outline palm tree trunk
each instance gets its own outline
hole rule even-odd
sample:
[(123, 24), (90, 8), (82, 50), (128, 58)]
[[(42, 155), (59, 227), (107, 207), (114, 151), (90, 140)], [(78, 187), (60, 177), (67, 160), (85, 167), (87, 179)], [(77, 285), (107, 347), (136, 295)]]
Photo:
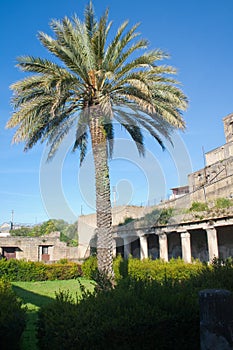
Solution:
[(99, 272), (103, 273), (110, 277), (113, 277), (113, 248), (112, 225), (112, 218), (110, 194), (110, 185), (108, 161), (106, 133), (103, 126), (99, 124), (98, 112), (97, 116), (93, 112), (90, 122), (90, 130), (92, 142), (92, 149), (94, 158), (95, 172), (96, 198), (97, 231), (97, 252), (98, 268)]

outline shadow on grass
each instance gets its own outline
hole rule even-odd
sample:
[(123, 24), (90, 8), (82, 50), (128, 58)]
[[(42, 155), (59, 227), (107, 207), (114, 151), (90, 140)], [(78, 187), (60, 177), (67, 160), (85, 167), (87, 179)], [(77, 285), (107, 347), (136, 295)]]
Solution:
[(25, 304), (28, 303), (35, 305), (36, 307), (40, 307), (45, 305), (53, 301), (54, 299), (47, 296), (44, 296), (22, 288), (14, 285), (12, 287), (15, 293), (22, 299)]
[(52, 302), (55, 299), (45, 296), (41, 295), (13, 285), (12, 288), (17, 295), (22, 299), (24, 304), (32, 304), (35, 308), (29, 307), (27, 311), (27, 322), (26, 327), (22, 335), (20, 347), (21, 350), (38, 350), (37, 344), (36, 331), (36, 326), (38, 319), (38, 312), (39, 308)]

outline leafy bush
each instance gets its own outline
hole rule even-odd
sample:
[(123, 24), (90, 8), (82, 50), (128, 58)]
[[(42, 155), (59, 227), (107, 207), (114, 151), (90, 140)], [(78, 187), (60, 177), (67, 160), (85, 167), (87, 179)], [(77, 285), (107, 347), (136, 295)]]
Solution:
[(123, 259), (121, 255), (118, 255), (114, 260), (113, 264), (114, 276), (115, 280), (118, 281), (128, 276), (128, 260), (124, 259)]
[(92, 255), (94, 256), (91, 256), (83, 262), (82, 267), (81, 265), (82, 271), (83, 276), (89, 279), (91, 279), (96, 275), (97, 271), (97, 259), (96, 255)]
[(114, 259), (113, 267), (116, 281), (120, 280), (127, 277), (127, 276), (136, 280), (154, 280), (160, 283), (160, 282), (164, 280), (182, 281), (197, 276), (205, 267), (201, 262), (197, 260), (190, 264), (185, 263), (182, 259), (172, 259), (168, 262), (159, 259), (151, 260), (150, 258), (141, 260), (133, 258), (123, 259), (120, 255)]
[(134, 220), (136, 220), (131, 217), (126, 217), (122, 223), (119, 223), (119, 226), (122, 226), (134, 221)]
[(196, 211), (196, 212), (208, 210), (208, 206), (207, 203), (199, 202), (193, 202), (189, 210), (190, 211)]
[(174, 209), (172, 208), (165, 208), (161, 210), (160, 215), (158, 221), (158, 223), (162, 225), (166, 225), (168, 223), (170, 218), (174, 215)]
[(226, 208), (230, 208), (228, 207), (232, 206), (232, 203), (230, 199), (226, 198), (220, 198), (216, 199), (215, 203), (215, 207), (219, 209)]
[(4, 277), (10, 281), (33, 281), (56, 280), (64, 280), (73, 279), (81, 276), (82, 274), (80, 265), (75, 263), (65, 263), (45, 264), (42, 262), (28, 262), (24, 260), (18, 260), (14, 259), (6, 260), (2, 259), (0, 262), (0, 277)]
[(84, 300), (73, 299), (69, 294), (62, 292), (58, 294), (55, 302), (41, 309), (39, 316), (38, 331), (38, 337), (40, 349), (69, 349), (73, 350), (80, 349), (125, 349), (188, 350), (194, 350), (199, 349), (199, 320), (198, 291), (208, 288), (227, 289), (233, 291), (233, 259), (223, 260), (215, 259), (211, 265), (203, 264), (197, 261), (192, 264), (188, 264), (179, 259), (167, 263), (158, 260), (154, 261), (148, 259), (142, 261), (135, 259), (124, 260), (118, 256), (114, 262), (114, 270), (119, 282), (114, 289), (98, 292), (96, 288), (94, 294), (84, 293)]
[(26, 310), (22, 307), (22, 303), (18, 297), (16, 296), (11, 287), (10, 283), (0, 278), (0, 342), (2, 350), (7, 349), (18, 349), (19, 347), (20, 338), (25, 327), (26, 323)]
[(153, 260), (147, 259), (141, 260), (131, 258), (127, 260), (121, 260), (121, 263), (114, 261), (116, 277), (119, 281), (127, 276), (138, 281), (148, 281), (153, 280), (160, 284), (167, 282), (174, 284), (179, 283), (191, 284), (195, 287), (202, 288), (215, 288), (219, 289), (224, 288), (233, 291), (233, 259), (229, 258), (225, 260), (221, 259), (214, 259), (212, 264), (208, 265), (197, 260), (192, 263), (186, 263), (181, 259), (171, 259), (168, 263), (161, 260)]
[(186, 289), (178, 285), (175, 287), (168, 284), (162, 286), (155, 282), (135, 281), (128, 279), (122, 281), (115, 289), (88, 296), (81, 301), (72, 299), (69, 294), (60, 293), (55, 302), (41, 309), (39, 313), (38, 334), (39, 345), (40, 349), (105, 349), (190, 349), (197, 350), (199, 341), (199, 328), (197, 299)]
[(165, 279), (168, 280), (172, 280), (173, 282), (186, 280), (190, 278), (198, 275), (203, 268), (203, 264), (201, 262), (197, 261), (192, 264), (187, 264), (181, 259), (170, 259), (169, 263), (159, 259), (155, 260), (147, 259), (142, 260), (136, 259), (128, 259), (128, 275), (132, 278), (136, 280), (155, 280), (160, 283)]
[(169, 222), (170, 218), (174, 215), (174, 208), (164, 208), (160, 210), (156, 208), (157, 209), (155, 209), (149, 213), (146, 214), (143, 219), (147, 226), (148, 225), (155, 225), (153, 224), (165, 225)]

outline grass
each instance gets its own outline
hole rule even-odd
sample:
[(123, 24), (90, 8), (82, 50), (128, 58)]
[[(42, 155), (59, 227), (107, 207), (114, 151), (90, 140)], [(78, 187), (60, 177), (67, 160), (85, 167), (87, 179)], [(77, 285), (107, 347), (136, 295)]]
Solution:
[[(55, 297), (55, 293), (61, 290), (69, 290), (71, 294), (76, 295), (80, 295), (80, 290), (79, 285), (77, 280), (66, 280), (62, 281), (58, 280), (56, 281), (28, 282), (12, 282), (13, 289), (18, 296), (22, 299), (27, 308), (27, 313), (28, 317), (27, 321), (27, 325), (22, 337), (21, 350), (37, 350), (36, 339), (36, 324), (38, 316), (38, 311), (40, 307), (45, 305), (51, 302)], [(79, 278), (79, 281), (89, 290), (93, 289), (93, 283), (89, 280), (83, 278)]]

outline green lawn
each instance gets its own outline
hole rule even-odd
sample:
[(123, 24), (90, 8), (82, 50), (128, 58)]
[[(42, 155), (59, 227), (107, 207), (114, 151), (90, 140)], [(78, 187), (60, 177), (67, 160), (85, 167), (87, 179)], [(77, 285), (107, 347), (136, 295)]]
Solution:
[[(77, 280), (68, 280), (60, 281), (55, 281), (31, 282), (12, 282), (13, 288), (16, 293), (23, 301), (27, 307), (28, 311), (27, 313), (28, 315), (27, 326), (25, 332), (23, 333), (21, 349), (24, 350), (36, 350), (37, 348), (36, 343), (35, 326), (37, 319), (38, 311), (40, 307), (47, 304), (52, 301), (55, 297), (55, 292), (59, 292), (59, 290), (69, 290), (71, 294), (76, 295), (76, 292), (79, 296), (80, 292), (79, 284)], [(89, 290), (93, 289), (93, 282), (80, 278), (79, 281)]]

